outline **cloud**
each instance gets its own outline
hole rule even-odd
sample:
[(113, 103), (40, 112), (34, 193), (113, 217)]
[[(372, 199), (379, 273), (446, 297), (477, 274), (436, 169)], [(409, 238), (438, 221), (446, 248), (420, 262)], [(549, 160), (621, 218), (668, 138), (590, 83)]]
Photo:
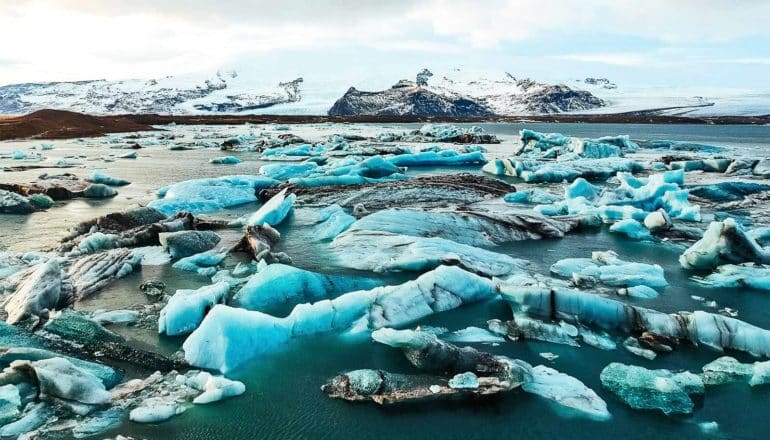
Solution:
[[(502, 65), (527, 51), (533, 62), (555, 60), (623, 66), (639, 66), (652, 63), (661, 54), (641, 51), (668, 47), (683, 50), (696, 46), (715, 46), (742, 39), (770, 38), (770, 28), (763, 23), (770, 14), (770, 0), (624, 0), (388, 0), (286, 0), (280, 1), (252, 0), (0, 0), (0, 39), (3, 43), (2, 57), (15, 66), (0, 70), (0, 82), (56, 79), (149, 77), (157, 75), (209, 70), (243, 55), (295, 50), (334, 52), (335, 57), (363, 47), (382, 51), (424, 53), (426, 66), (434, 60), (488, 51)], [(768, 49), (757, 45), (739, 54), (745, 61), (770, 56)], [(550, 52), (530, 55), (543, 41), (550, 41)], [(645, 48), (622, 45), (632, 38), (643, 39)], [(724, 58), (731, 53), (715, 53), (713, 58)]]

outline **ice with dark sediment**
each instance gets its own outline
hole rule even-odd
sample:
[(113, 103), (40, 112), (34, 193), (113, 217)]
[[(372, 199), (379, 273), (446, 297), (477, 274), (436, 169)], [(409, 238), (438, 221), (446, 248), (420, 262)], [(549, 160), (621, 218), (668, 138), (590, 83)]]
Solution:
[(679, 258), (680, 265), (687, 269), (712, 269), (723, 264), (757, 263), (762, 264), (770, 264), (770, 253), (763, 247), (739, 224), (732, 218), (728, 217), (724, 220), (712, 222), (704, 233), (702, 238), (685, 251)]

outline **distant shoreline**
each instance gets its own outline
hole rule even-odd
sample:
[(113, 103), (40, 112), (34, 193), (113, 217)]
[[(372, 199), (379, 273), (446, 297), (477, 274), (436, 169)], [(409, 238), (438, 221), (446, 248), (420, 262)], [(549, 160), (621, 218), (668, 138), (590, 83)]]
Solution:
[(663, 116), (634, 113), (602, 114), (563, 114), (528, 116), (462, 117), (442, 116), (381, 116), (367, 115), (345, 116), (310, 115), (176, 115), (134, 114), (97, 116), (59, 110), (41, 110), (22, 116), (0, 116), (0, 140), (29, 139), (63, 139), (100, 136), (110, 133), (157, 130), (152, 126), (172, 123), (186, 125), (238, 125), (247, 123), (258, 124), (303, 124), (331, 122), (336, 123), (493, 123), (497, 122), (512, 123), (598, 123), (621, 124), (683, 124), (706, 125), (770, 125), (770, 115), (756, 116), (727, 116), (705, 117)]

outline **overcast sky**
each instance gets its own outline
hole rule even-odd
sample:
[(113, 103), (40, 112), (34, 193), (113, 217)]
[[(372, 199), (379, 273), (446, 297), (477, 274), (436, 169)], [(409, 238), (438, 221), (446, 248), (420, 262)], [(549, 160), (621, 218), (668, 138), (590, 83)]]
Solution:
[(278, 1), (218, 0), (0, 0), (0, 84), (58, 80), (146, 78), (246, 66), (290, 79), (298, 75), (333, 76), (342, 72), (376, 76), (389, 71), (416, 71), (422, 67), (446, 68), (456, 66), (496, 71), (548, 80), (564, 80), (588, 76), (606, 76), (620, 83), (669, 86), (696, 85), (770, 89), (770, 0), (437, 0), (286, 0)]

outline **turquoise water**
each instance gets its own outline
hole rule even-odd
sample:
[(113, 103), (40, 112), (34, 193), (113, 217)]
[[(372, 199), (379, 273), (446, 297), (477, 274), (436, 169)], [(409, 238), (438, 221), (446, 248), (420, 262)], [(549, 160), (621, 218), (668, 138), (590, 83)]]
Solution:
[[(361, 439), (400, 438), (497, 439), (604, 438), (660, 439), (705, 437), (696, 424), (716, 420), (720, 427), (716, 437), (756, 439), (765, 438), (770, 430), (770, 387), (751, 389), (742, 383), (710, 389), (692, 417), (666, 417), (659, 413), (631, 410), (600, 386), (599, 373), (609, 362), (620, 362), (652, 368), (687, 369), (694, 371), (724, 354), (682, 345), (673, 353), (649, 361), (622, 350), (603, 351), (586, 346), (579, 348), (536, 342), (507, 342), (497, 346), (475, 345), (481, 349), (538, 364), (545, 364), (580, 379), (606, 401), (613, 420), (601, 422), (569, 417), (535, 396), (518, 391), (488, 399), (382, 407), (372, 404), (353, 404), (327, 398), (318, 388), (330, 378), (348, 369), (375, 368), (404, 373), (416, 373), (400, 351), (368, 341), (327, 336), (306, 339), (289, 344), (281, 354), (256, 360), (231, 375), (248, 387), (244, 395), (211, 405), (197, 406), (163, 424), (151, 425), (128, 423), (109, 433), (151, 439)], [(208, 158), (223, 155), (219, 150), (168, 151), (160, 147), (149, 147), (137, 161), (105, 163), (86, 160), (86, 168), (69, 170), (84, 177), (94, 168), (133, 181), (116, 199), (94, 203), (73, 201), (28, 217), (6, 216), (0, 218), (0, 247), (16, 250), (41, 249), (55, 242), (66, 228), (88, 218), (152, 200), (154, 189), (173, 182), (196, 177), (256, 173), (261, 164), (256, 153), (234, 153), (245, 162), (234, 167), (208, 165)], [(493, 250), (530, 261), (536, 271), (547, 275), (549, 266), (561, 258), (590, 256), (591, 251), (615, 250), (625, 260), (661, 264), (670, 285), (656, 300), (631, 300), (637, 304), (667, 312), (701, 310), (714, 311), (690, 295), (706, 297), (738, 311), (740, 319), (770, 329), (770, 293), (736, 289), (706, 289), (689, 279), (676, 262), (683, 249), (674, 245), (646, 244), (633, 242), (608, 233), (606, 228), (557, 240), (517, 242)], [(500, 135), (505, 143), (489, 147), (493, 156), (506, 156), (519, 129), (525, 126), (540, 131), (557, 131), (581, 137), (628, 134), (637, 139), (674, 139), (728, 146), (735, 155), (761, 152), (770, 145), (770, 127), (584, 124), (484, 124), (486, 131)], [(147, 278), (162, 278), (171, 289), (197, 287), (208, 280), (167, 267), (146, 269), (121, 280), (78, 308), (118, 308), (144, 301), (136, 286)], [(330, 267), (322, 245), (313, 244), (308, 233), (291, 220), (282, 225), (280, 249), (292, 256), (297, 267), (332, 273), (350, 272)], [(472, 325), (486, 328), (486, 321), (493, 318), (510, 319), (510, 309), (498, 300), (432, 316), (421, 324), (439, 325), (454, 330)], [(183, 339), (161, 337), (151, 331), (124, 330), (135, 342), (168, 353), (177, 350)], [(107, 146), (88, 147), (60, 141), (50, 155), (81, 151), (90, 156), (106, 154)], [(350, 127), (321, 126), (296, 129), (312, 141), (332, 132), (348, 131)], [(41, 171), (0, 174), (5, 182), (34, 179)], [(421, 169), (421, 174), (466, 171), (481, 172), (476, 168), (450, 169)], [(401, 282), (417, 274), (387, 275), (388, 282)], [(244, 206), (224, 214), (233, 218), (257, 206)], [(18, 149), (27, 143), (0, 143), (0, 151)], [(539, 356), (541, 352), (553, 352), (560, 357), (551, 363)], [(742, 361), (753, 360), (739, 353), (728, 353)], [(381, 130), (376, 125), (363, 130)]]

